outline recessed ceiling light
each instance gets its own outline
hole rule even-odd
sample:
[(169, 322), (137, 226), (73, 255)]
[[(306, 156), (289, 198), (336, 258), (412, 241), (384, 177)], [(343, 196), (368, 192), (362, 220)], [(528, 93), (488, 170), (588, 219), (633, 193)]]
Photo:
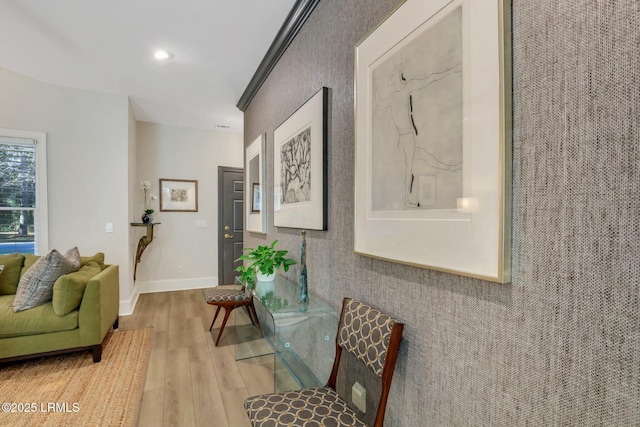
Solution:
[(166, 51), (162, 50), (158, 50), (154, 53), (154, 57), (159, 60), (164, 60), (169, 58), (170, 56), (170, 54)]

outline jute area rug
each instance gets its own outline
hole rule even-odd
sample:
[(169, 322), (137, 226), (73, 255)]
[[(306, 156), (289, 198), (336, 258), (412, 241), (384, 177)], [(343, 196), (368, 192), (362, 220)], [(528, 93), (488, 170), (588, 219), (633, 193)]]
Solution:
[(136, 426), (149, 357), (152, 328), (111, 332), (104, 347), (101, 363), (93, 363), (91, 354), (87, 352), (70, 353), (64, 355), (34, 359), (30, 361), (0, 366), (0, 426)]

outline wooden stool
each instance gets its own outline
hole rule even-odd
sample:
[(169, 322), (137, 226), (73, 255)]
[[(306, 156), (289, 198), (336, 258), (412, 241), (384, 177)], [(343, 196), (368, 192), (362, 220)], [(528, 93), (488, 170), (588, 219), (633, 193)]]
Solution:
[(204, 296), (207, 303), (213, 305), (218, 306), (209, 330), (211, 331), (221, 308), (225, 309), (224, 319), (217, 337), (215, 344), (217, 346), (230, 314), (235, 308), (244, 306), (245, 307), (253, 325), (257, 326), (261, 334), (262, 334), (259, 322), (253, 302), (253, 296), (245, 291), (245, 287), (243, 285), (241, 289), (235, 288), (210, 288), (203, 291)]

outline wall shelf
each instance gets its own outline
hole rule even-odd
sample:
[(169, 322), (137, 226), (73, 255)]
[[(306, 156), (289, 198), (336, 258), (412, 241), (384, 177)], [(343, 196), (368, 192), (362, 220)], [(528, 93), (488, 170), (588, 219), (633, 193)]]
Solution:
[(137, 264), (140, 263), (141, 257), (143, 253), (149, 244), (153, 241), (154, 237), (154, 226), (161, 224), (162, 223), (133, 223), (133, 222), (129, 224), (133, 227), (146, 227), (146, 234), (140, 238), (137, 248), (136, 252), (136, 256), (134, 266), (134, 281), (136, 280)]

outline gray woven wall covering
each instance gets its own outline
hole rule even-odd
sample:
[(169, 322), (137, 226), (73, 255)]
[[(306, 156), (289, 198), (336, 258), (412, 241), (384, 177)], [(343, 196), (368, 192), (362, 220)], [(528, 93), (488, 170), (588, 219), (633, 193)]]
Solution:
[[(329, 153), (329, 231), (310, 231), (307, 238), (310, 289), (339, 308), (343, 295), (361, 299), (406, 321), (405, 337), (385, 419), (388, 426), (640, 426), (640, 250), (639, 246), (640, 170), (640, 7), (637, 0), (539, 1), (513, 0), (514, 151), (513, 192), (513, 283), (502, 285), (367, 258), (353, 254), (353, 203), (354, 161), (353, 77), (355, 44), (396, 5), (397, 0), (323, 0), (251, 103), (245, 114), (245, 144), (252, 142), (261, 131), (267, 132), (268, 185), (273, 185), (273, 130), (322, 86), (333, 88)], [(267, 237), (245, 232), (245, 247), (280, 239), (280, 245), (299, 257), (300, 231), (274, 227), (271, 215)], [(295, 268), (288, 273), (293, 280), (298, 273)]]

